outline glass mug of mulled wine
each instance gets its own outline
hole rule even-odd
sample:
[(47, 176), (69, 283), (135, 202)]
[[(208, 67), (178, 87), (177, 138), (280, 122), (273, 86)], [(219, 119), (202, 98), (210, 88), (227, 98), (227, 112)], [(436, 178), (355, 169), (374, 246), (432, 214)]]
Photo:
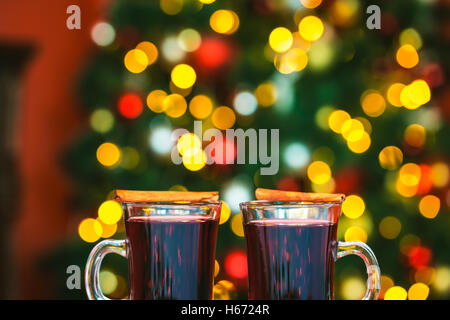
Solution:
[[(129, 299), (136, 300), (177, 299), (181, 300), (194, 299), (212, 299), (215, 258), (215, 248), (221, 208), (221, 202), (217, 201), (218, 196), (209, 197), (209, 193), (190, 193), (174, 192), (152, 191), (153, 196), (145, 192), (126, 191), (121, 197), (115, 197), (121, 204), (123, 212), (126, 235), (126, 240), (103, 240), (94, 247), (89, 256), (86, 267), (85, 276), (86, 291), (89, 299), (94, 300), (107, 300), (100, 288), (99, 279), (99, 270), (104, 256), (110, 253), (116, 253), (128, 259), (129, 273)], [(207, 194), (206, 198), (199, 194)]]
[(375, 255), (365, 243), (357, 241), (343, 242), (336, 240), (338, 219), (343, 198), (336, 201), (280, 201), (262, 200), (240, 203), (246, 241), (248, 265), (249, 299), (306, 299), (323, 300), (334, 299), (334, 265), (336, 260), (348, 255), (354, 254), (362, 258), (366, 266), (368, 275), (367, 290), (362, 300), (378, 299), (380, 289), (380, 271)]

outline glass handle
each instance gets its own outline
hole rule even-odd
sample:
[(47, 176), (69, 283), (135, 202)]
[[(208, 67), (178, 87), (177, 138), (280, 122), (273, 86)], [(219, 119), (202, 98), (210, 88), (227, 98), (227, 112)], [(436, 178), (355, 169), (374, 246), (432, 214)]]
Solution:
[(368, 245), (362, 242), (358, 241), (344, 242), (338, 241), (338, 246), (337, 259), (341, 258), (348, 255), (356, 255), (363, 259), (365, 264), (368, 275), (367, 284), (367, 289), (365, 294), (362, 300), (377, 300), (379, 296), (380, 290), (380, 271), (378, 263), (376, 258), (373, 252)]
[(126, 258), (127, 257), (126, 246), (126, 240), (111, 240), (107, 239), (100, 242), (93, 248), (88, 258), (85, 270), (85, 286), (87, 295), (89, 300), (111, 300), (102, 293), (100, 286), (99, 277), (100, 268), (102, 261), (105, 256), (110, 253), (114, 253), (122, 256)]

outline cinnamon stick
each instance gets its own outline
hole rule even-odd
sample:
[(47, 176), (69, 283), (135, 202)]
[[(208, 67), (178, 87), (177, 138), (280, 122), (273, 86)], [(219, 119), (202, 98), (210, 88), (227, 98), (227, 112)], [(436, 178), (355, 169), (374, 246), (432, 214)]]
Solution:
[(131, 202), (162, 202), (185, 201), (218, 201), (219, 197), (219, 192), (215, 191), (209, 192), (200, 192), (178, 191), (146, 191), (124, 190), (115, 190), (114, 194), (114, 198), (120, 201)]
[(342, 202), (346, 199), (344, 194), (314, 193), (297, 192), (276, 190), (260, 188), (256, 188), (255, 195), (257, 200), (280, 201), (306, 201), (329, 202)]

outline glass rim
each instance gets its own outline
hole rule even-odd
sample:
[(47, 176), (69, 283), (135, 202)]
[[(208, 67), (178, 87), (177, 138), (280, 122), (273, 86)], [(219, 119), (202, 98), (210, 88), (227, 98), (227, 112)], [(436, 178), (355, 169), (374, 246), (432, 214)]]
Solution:
[(262, 200), (254, 200), (240, 203), (240, 208), (247, 208), (253, 206), (259, 208), (305, 208), (325, 206), (338, 205), (342, 205), (342, 201), (294, 201), (284, 201)]
[(211, 207), (220, 205), (223, 203), (220, 201), (160, 201), (156, 202), (134, 201), (119, 201), (120, 204), (131, 205), (138, 207), (143, 207), (166, 208), (180, 207), (184, 208), (193, 207), (212, 206)]

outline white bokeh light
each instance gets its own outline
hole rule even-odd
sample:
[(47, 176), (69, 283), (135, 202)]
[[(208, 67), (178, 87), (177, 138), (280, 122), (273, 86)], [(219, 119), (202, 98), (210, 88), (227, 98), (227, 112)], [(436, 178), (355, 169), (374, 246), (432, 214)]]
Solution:
[(236, 213), (240, 212), (239, 203), (252, 200), (252, 196), (249, 189), (247, 185), (241, 182), (233, 182), (225, 188), (223, 192), (224, 200), (229, 206), (232, 212)]
[(172, 139), (171, 138), (172, 132), (170, 128), (163, 126), (162, 126), (154, 128), (151, 132), (150, 137), (150, 145), (153, 151), (157, 153), (158, 154), (164, 155), (169, 153), (172, 149), (173, 145)]
[(243, 91), (236, 95), (235, 99), (234, 100), (234, 107), (236, 111), (237, 112), (242, 115), (247, 116), (255, 112), (257, 108), (257, 101), (255, 97), (252, 93), (245, 91)]
[(310, 154), (308, 150), (303, 144), (296, 142), (289, 145), (288, 145), (284, 152), (284, 160), (287, 166), (291, 168), (296, 169), (302, 168), (309, 162), (310, 158)]
[(115, 39), (116, 33), (112, 25), (106, 22), (100, 22), (96, 24), (92, 27), (91, 33), (91, 37), (92, 39), (97, 45), (102, 46), (107, 46), (111, 44)]

